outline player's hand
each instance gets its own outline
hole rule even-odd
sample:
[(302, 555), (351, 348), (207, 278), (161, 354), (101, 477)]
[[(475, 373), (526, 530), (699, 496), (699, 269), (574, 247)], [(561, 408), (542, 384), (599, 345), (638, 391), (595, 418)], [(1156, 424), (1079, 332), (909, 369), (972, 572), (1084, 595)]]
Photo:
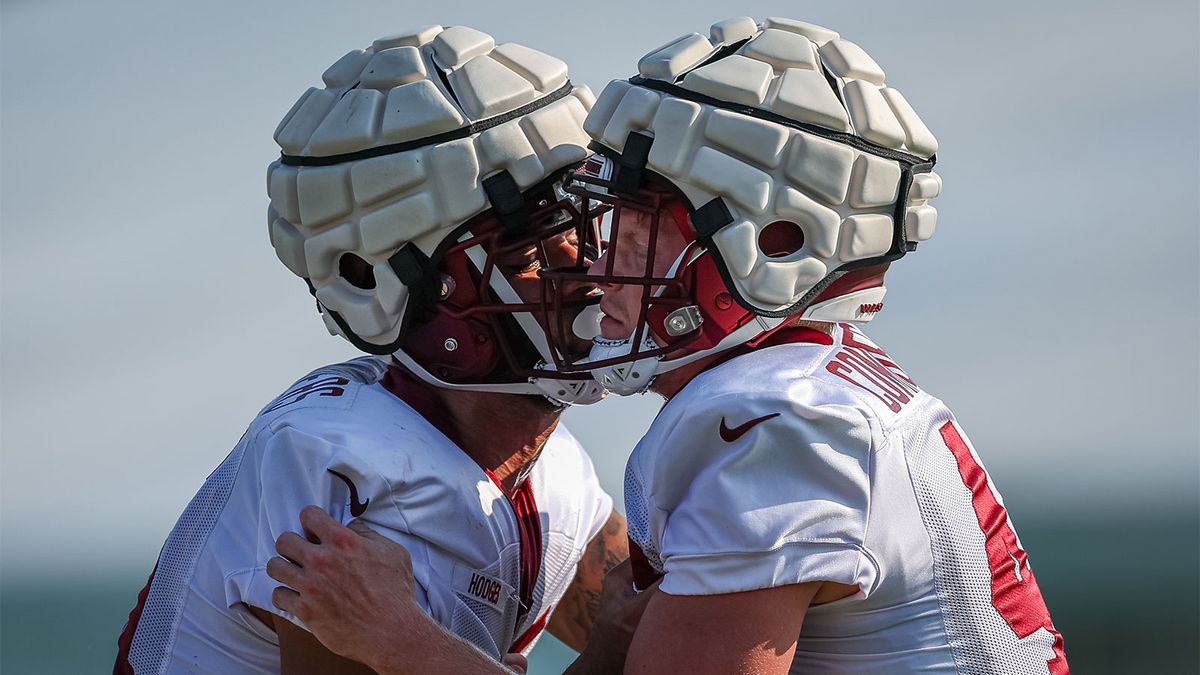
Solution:
[(528, 668), (528, 661), (525, 656), (519, 653), (509, 653), (503, 657), (502, 662), (504, 666), (518, 675), (526, 675)]
[(580, 658), (568, 673), (608, 672), (623, 672), (625, 658), (638, 624), (651, 598), (658, 590), (658, 580), (644, 591), (636, 592), (633, 585), (630, 559), (626, 559), (608, 572), (603, 585), (599, 611), (587, 645)]
[(336, 654), (370, 665), (383, 645), (391, 645), (413, 633), (413, 627), (432, 620), (417, 603), (410, 555), (404, 547), (371, 530), (365, 523), (354, 521), (347, 528), (316, 506), (308, 506), (299, 514), (305, 537), (291, 531), (278, 537), (276, 548), (279, 555), (268, 562), (267, 574), (286, 586), (276, 588), (271, 599), (275, 606), (298, 617), (319, 641)]

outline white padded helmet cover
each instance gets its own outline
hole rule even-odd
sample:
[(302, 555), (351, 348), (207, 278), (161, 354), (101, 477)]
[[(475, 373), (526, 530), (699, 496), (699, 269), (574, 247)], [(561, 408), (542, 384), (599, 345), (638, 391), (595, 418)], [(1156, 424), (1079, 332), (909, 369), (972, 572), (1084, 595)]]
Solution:
[[(673, 181), (695, 208), (722, 197), (734, 220), (712, 235), (737, 293), (761, 312), (781, 312), (795, 305), (840, 265), (885, 254), (893, 244), (893, 220), (901, 177), (901, 163), (797, 128), (618, 80), (606, 86), (584, 124), (591, 137), (620, 153), (631, 131), (654, 136), (647, 167)], [(827, 29), (797, 21), (773, 18), (760, 23), (743, 16), (713, 24), (708, 37), (692, 33), (645, 55), (638, 65), (641, 78), (662, 81), (733, 106), (754, 108), (798, 123), (854, 136), (880, 147), (928, 160), (937, 152), (936, 140), (898, 91), (886, 86), (882, 69), (859, 47)], [(927, 202), (941, 192), (941, 179), (931, 172), (914, 174), (904, 224), (908, 242), (921, 242), (933, 236), (937, 211)], [(848, 302), (826, 302), (806, 308), (804, 317), (833, 321), (868, 321), (882, 298), (882, 287)], [(804, 233), (804, 247), (784, 257), (769, 257), (759, 248), (759, 233), (775, 221), (794, 221)], [(748, 40), (731, 53), (712, 61), (719, 49)]]
[[(522, 191), (589, 155), (588, 137), (580, 128), (594, 98), (586, 87), (569, 87), (567, 66), (558, 59), (515, 43), (497, 45), (491, 36), (465, 26), (431, 27), (378, 39), (369, 48), (348, 52), (323, 74), (324, 88), (310, 88), (293, 106), (276, 129), (275, 138), (285, 156), (324, 159), (328, 166), (293, 166), (277, 160), (268, 167), (269, 236), (280, 260), (296, 275), (309, 280), (322, 307), (337, 312), (359, 338), (376, 345), (393, 344), (401, 330), (408, 293), (387, 260), (409, 241), (430, 256), (454, 228), (490, 207), (481, 180), (506, 169)], [(357, 288), (339, 275), (339, 259), (348, 252), (357, 255), (374, 267), (375, 289)], [(422, 144), (420, 139), (455, 132), (480, 122), (489, 128), (448, 142)], [(530, 105), (536, 109), (495, 125), (496, 118)], [(407, 143), (422, 146), (398, 152), (383, 149)], [(342, 332), (324, 312), (330, 332)]]

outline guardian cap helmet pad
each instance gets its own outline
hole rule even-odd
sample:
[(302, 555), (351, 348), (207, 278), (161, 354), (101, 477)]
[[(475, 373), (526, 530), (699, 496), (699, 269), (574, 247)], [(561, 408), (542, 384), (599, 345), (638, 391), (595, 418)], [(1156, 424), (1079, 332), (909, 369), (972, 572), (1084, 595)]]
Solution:
[[(433, 27), (378, 39), (368, 49), (350, 51), (324, 73), (324, 89), (311, 88), (296, 103), (275, 131), (282, 155), (268, 170), (270, 238), (282, 263), (307, 282), (329, 330), (371, 354), (393, 354), (426, 382), (445, 387), (537, 395), (561, 388), (543, 378), (562, 378), (538, 362), (552, 362), (553, 349), (545, 341), (546, 311), (516, 294), (497, 261), (525, 245), (541, 265), (564, 264), (563, 256), (538, 243), (538, 237), (560, 238), (580, 215), (570, 198), (554, 186), (590, 154), (581, 123), (594, 98), (586, 87), (572, 87), (563, 62), (518, 44), (497, 44), (490, 36), (465, 26)], [(567, 376), (569, 388), (581, 388), (582, 376)], [(566, 312), (581, 304), (576, 297), (562, 306)], [(598, 398), (599, 389), (587, 382), (588, 397)], [(504, 367), (486, 373), (488, 363)]]
[[(656, 342), (648, 348), (633, 334), (626, 354), (604, 355), (605, 363), (643, 359), (655, 352), (659, 372), (710, 353), (758, 339), (792, 317), (826, 321), (868, 322), (883, 305), (882, 276), (888, 265), (933, 235), (937, 212), (926, 202), (940, 193), (941, 181), (932, 171), (937, 143), (898, 91), (884, 86), (884, 72), (856, 45), (823, 28), (784, 19), (769, 19), (760, 24), (744, 17), (713, 24), (709, 39), (692, 33), (643, 57), (637, 77), (609, 84), (584, 123), (596, 151), (608, 157), (614, 176), (607, 187), (578, 175), (566, 189), (597, 200), (604, 191), (614, 208), (614, 229), (630, 203), (648, 203), (647, 191), (673, 190), (674, 199), (664, 200), (693, 249), (674, 266), (674, 287), (659, 279), (616, 279), (604, 270), (593, 271), (592, 280), (602, 284), (644, 284), (646, 298), (669, 298), (683, 287), (681, 313), (657, 312), (644, 302), (643, 315)], [(672, 347), (685, 347), (678, 330), (697, 333), (680, 354), (661, 360)], [(559, 368), (602, 367), (595, 360)], [(622, 257), (614, 239), (608, 256)]]

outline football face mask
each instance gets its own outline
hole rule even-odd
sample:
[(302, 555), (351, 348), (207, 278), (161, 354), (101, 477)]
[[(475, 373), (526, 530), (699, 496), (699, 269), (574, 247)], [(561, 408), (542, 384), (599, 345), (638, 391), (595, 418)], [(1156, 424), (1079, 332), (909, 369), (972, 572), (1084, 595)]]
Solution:
[[(582, 284), (597, 284), (604, 291), (598, 333), (588, 356), (556, 362), (558, 372), (571, 374), (590, 371), (602, 385), (620, 395), (645, 391), (656, 374), (676, 368), (714, 351), (744, 341), (753, 333), (761, 332), (765, 326), (754, 314), (737, 304), (725, 287), (721, 274), (707, 248), (698, 239), (688, 201), (670, 182), (652, 174), (643, 174), (632, 189), (612, 177), (614, 162), (599, 155), (574, 174), (563, 190), (579, 197), (587, 208), (607, 210), (599, 234), (607, 241), (602, 256), (588, 268), (554, 268), (541, 271), (554, 307), (568, 305), (571, 289)], [(549, 335), (553, 344), (571, 338), (562, 319)]]
[(473, 218), (450, 235), (428, 261), (416, 258), (413, 286), (425, 291), (415, 296), (411, 324), (402, 327), (403, 350), (395, 355), (401, 362), (429, 372), (441, 380), (459, 385), (490, 384), (493, 391), (505, 381), (541, 383), (554, 390), (545, 393), (558, 401), (579, 395), (572, 390), (593, 388), (592, 378), (583, 372), (564, 374), (555, 369), (558, 363), (575, 361), (588, 353), (596, 328), (600, 293), (585, 279), (565, 285), (555, 302), (541, 273), (545, 269), (585, 270), (602, 252), (602, 241), (594, 213), (586, 215), (580, 210), (580, 199), (565, 193), (557, 182), (524, 201), (525, 207), (508, 212), (498, 209)]

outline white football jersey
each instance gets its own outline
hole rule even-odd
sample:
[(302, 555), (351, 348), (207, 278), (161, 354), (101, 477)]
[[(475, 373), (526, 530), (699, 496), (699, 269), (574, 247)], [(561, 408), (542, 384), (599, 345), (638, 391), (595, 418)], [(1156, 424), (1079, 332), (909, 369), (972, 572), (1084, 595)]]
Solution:
[(696, 377), (665, 406), (631, 456), (626, 472), (626, 509), (637, 585), (642, 586), (662, 576), (661, 591), (682, 595), (722, 594), (815, 581), (857, 585), (856, 595), (808, 609), (794, 657), (793, 673), (1068, 673), (1061, 637), (1055, 630), (1034, 577), (999, 496), (948, 407), (919, 388), (894, 361), (850, 324), (839, 324), (831, 336), (809, 329), (791, 329), (790, 341), (740, 355)]
[(138, 675), (154, 673), (279, 673), (279, 650), (276, 635), (243, 606), (256, 606), (303, 626), (297, 618), (272, 606), (271, 593), (278, 584), (264, 571), (281, 533), (302, 530), (297, 515), (308, 504), (321, 506), (344, 524), (358, 517), (411, 552), (419, 604), (441, 624), (495, 658), (511, 651), (529, 651), (572, 580), (583, 551), (611, 514), (612, 500), (599, 486), (590, 459), (566, 429), (560, 424), (513, 499), (506, 497), (485, 471), (437, 428), (395, 394), (396, 372), (385, 374), (382, 362), (367, 358), (320, 369), (303, 378), (260, 412), (233, 451), (205, 482), (171, 532), (122, 637), (117, 672), (125, 660)]

